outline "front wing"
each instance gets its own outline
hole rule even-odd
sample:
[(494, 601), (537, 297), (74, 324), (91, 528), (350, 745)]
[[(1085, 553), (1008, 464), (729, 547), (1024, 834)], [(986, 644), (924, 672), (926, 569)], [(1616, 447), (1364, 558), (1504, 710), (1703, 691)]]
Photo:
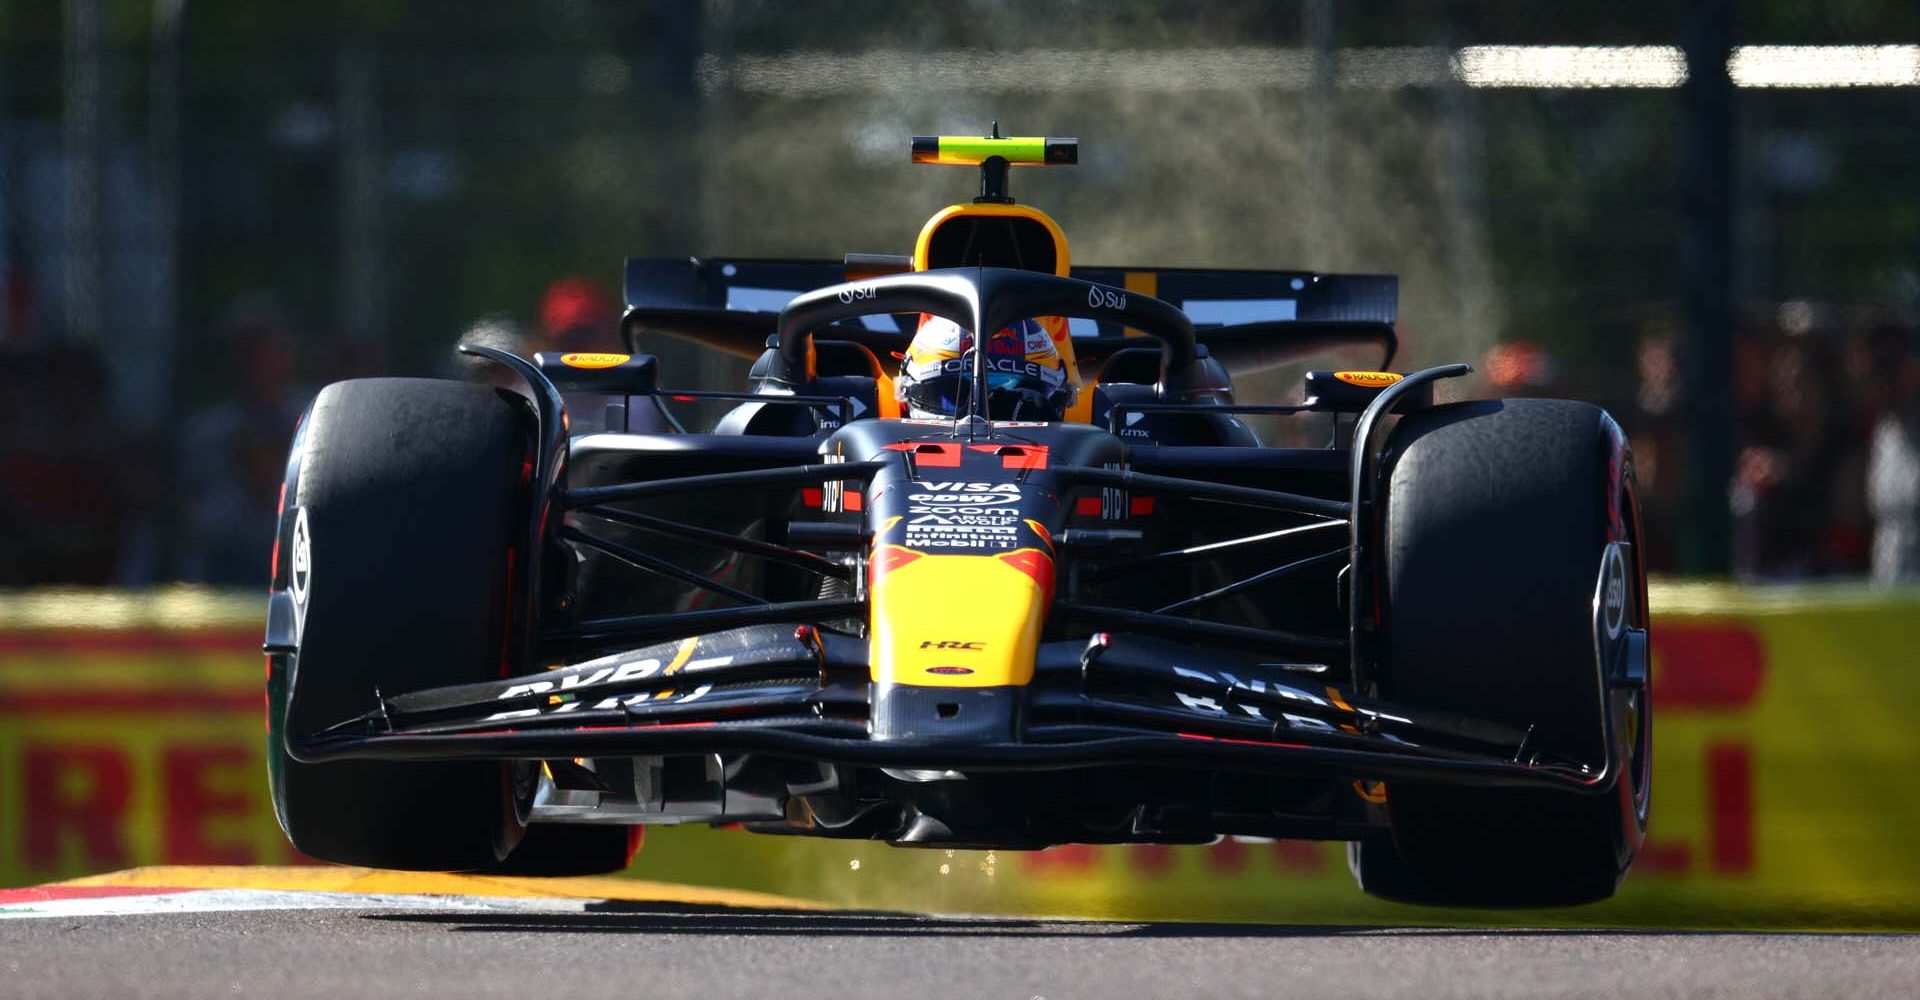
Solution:
[[(802, 624), (748, 626), (622, 652), (531, 675), (389, 696), (369, 692), (373, 710), (315, 734), (294, 734), (288, 750), (307, 763), (347, 759), (561, 759), (578, 757), (760, 754), (852, 766), (965, 771), (1041, 771), (1125, 765), (1189, 767), (1263, 774), (1546, 788), (1604, 795), (1616, 780), (1614, 768), (1533, 755), (1527, 733), (1506, 726), (1361, 698), (1348, 688), (1318, 680), (1315, 665), (1262, 662), (1149, 637), (1119, 634), (1041, 644), (1033, 683), (1022, 692), (1025, 716), (1018, 740), (991, 742), (915, 737), (879, 739), (868, 732), (869, 690), (866, 641)], [(954, 711), (963, 711), (967, 689), (953, 689)]]

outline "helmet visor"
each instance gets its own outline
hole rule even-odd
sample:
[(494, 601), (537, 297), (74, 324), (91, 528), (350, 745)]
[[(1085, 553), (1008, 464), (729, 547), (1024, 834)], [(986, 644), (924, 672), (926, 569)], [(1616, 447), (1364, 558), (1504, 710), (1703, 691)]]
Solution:
[[(1049, 387), (1042, 379), (1006, 372), (990, 372), (987, 377), (987, 418), (994, 420), (1057, 421), (1064, 412), (1064, 391)], [(942, 373), (933, 377), (916, 381), (904, 387), (902, 395), (910, 408), (918, 412), (956, 417), (970, 408), (971, 373)]]

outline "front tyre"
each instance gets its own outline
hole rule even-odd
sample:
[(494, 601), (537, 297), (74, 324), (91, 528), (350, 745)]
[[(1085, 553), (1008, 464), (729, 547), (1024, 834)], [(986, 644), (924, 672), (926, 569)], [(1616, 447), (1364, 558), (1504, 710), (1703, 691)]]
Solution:
[[(1603, 687), (1597, 661), (1595, 589), (1610, 551), (1624, 553), (1624, 628), (1646, 629), (1637, 501), (1627, 443), (1607, 413), (1583, 402), (1522, 399), (1451, 404), (1409, 415), (1393, 430), (1383, 462), (1386, 490), (1383, 509), (1385, 632), (1376, 671), (1381, 697), (1403, 704), (1485, 718), (1531, 732), (1527, 754), (1597, 766), (1612, 761), (1619, 779), (1607, 795), (1390, 782), (1386, 795), (1392, 836), (1354, 844), (1351, 862), (1364, 890), (1402, 902), (1472, 906), (1573, 905), (1611, 897), (1645, 837), (1649, 799), (1650, 717), (1645, 691)], [(1613, 745), (1606, 745), (1602, 712), (1612, 715)]]
[(274, 603), (291, 623), (293, 649), (269, 654), (268, 707), (270, 781), (278, 821), (295, 847), (314, 858), (346, 864), (413, 870), (467, 870), (491, 867), (509, 854), (525, 828), (514, 806), (509, 769), (499, 762), (295, 761), (286, 750), (289, 734), (311, 734), (374, 709), (377, 691), (389, 694), (498, 678), (510, 670), (509, 628), (529, 513), (530, 431), (518, 398), (490, 387), (442, 380), (368, 379), (331, 384), (320, 393), (301, 425), (289, 463), (274, 568)]

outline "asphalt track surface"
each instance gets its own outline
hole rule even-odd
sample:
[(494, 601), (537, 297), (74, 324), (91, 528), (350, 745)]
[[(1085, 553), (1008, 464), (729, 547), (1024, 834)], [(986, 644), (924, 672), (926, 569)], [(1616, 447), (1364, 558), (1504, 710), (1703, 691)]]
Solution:
[(0, 921), (0, 998), (128, 997), (527, 998), (617, 997), (1045, 998), (1327, 997), (1331, 998), (1654, 997), (1911, 997), (1920, 991), (1920, 936), (1411, 929), (1101, 922), (942, 917), (608, 900), (566, 912), (382, 908), (90, 915)]

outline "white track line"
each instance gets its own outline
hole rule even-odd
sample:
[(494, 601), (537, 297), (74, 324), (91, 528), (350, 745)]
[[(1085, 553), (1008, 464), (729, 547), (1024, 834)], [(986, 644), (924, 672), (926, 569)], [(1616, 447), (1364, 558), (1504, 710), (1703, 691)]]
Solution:
[(57, 918), (273, 910), (395, 909), (402, 910), (526, 912), (584, 912), (587, 906), (600, 900), (533, 897), (499, 897), (404, 894), (369, 894), (236, 889), (176, 891), (160, 890), (150, 893), (13, 902), (0, 904), (0, 919)]

